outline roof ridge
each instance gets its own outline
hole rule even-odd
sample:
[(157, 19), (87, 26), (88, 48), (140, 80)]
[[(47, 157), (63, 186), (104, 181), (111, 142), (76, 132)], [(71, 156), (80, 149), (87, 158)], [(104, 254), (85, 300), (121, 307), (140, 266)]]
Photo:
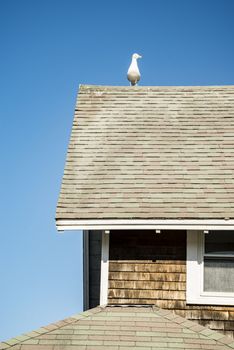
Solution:
[(79, 84), (79, 90), (96, 89), (115, 89), (117, 90), (121, 89), (133, 91), (135, 90), (150, 89), (181, 89), (179, 88), (185, 89), (189, 88), (190, 89), (223, 89), (234, 88), (234, 84), (218, 85), (214, 84), (208, 85), (146, 85), (136, 86), (116, 85), (105, 85)]
[(198, 324), (194, 321), (189, 320), (184, 317), (180, 316), (170, 310), (162, 309), (153, 304), (152, 308), (153, 312), (162, 316), (165, 318), (183, 326), (183, 327), (202, 335), (203, 336), (207, 337), (209, 339), (214, 340), (222, 345), (226, 345), (232, 349), (234, 348), (234, 341), (232, 338), (225, 335), (202, 325)]

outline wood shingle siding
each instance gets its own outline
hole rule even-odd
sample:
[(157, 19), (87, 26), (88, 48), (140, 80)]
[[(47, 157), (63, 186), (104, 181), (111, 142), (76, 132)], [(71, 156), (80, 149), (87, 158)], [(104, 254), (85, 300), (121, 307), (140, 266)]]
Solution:
[(173, 310), (177, 314), (190, 320), (195, 320), (200, 324), (234, 337), (234, 306), (225, 306), (191, 305), (186, 304), (186, 231), (164, 231), (160, 234), (156, 234), (155, 231), (130, 231), (111, 231), (110, 240), (109, 284), (108, 303), (115, 305), (127, 304), (131, 305), (154, 304), (161, 308)]
[(176, 298), (176, 300), (185, 300), (186, 280), (185, 270), (186, 270), (185, 256), (186, 244), (186, 231), (165, 231), (161, 234), (156, 234), (155, 231), (111, 231), (110, 240), (109, 284), (109, 302), (115, 304), (117, 299), (132, 299), (137, 304), (145, 304), (142, 299), (148, 300), (147, 304), (154, 304), (154, 300), (170, 300)]

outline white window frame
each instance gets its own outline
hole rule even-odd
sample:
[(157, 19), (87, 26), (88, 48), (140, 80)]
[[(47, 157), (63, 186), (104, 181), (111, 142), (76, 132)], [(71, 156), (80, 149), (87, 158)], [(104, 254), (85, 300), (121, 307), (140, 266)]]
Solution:
[(101, 260), (101, 267), (100, 286), (100, 306), (104, 306), (108, 304), (108, 283), (109, 263), (109, 237), (110, 231), (103, 231), (102, 234), (102, 241)]
[(204, 262), (204, 237), (205, 233), (202, 231), (188, 230), (187, 233), (187, 277), (186, 300), (187, 304), (199, 304), (222, 305), (234, 305), (234, 293), (218, 292), (204, 292), (203, 288), (203, 284)]

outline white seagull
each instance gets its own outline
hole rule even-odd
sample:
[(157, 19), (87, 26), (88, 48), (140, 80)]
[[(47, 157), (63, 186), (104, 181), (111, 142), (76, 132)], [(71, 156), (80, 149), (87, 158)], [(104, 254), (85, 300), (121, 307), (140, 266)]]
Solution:
[(132, 86), (137, 85), (137, 83), (140, 79), (141, 76), (140, 73), (138, 66), (137, 61), (138, 58), (142, 58), (143, 57), (136, 53), (135, 52), (132, 56), (132, 60), (127, 73), (127, 77), (130, 82), (130, 83)]

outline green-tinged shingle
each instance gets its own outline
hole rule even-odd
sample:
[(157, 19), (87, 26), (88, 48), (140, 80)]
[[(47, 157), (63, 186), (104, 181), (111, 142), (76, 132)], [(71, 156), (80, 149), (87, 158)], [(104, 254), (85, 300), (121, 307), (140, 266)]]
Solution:
[(19, 350), (70, 350), (83, 349), (87, 350), (96, 349), (104, 350), (123, 349), (151, 349), (190, 350), (194, 349), (213, 350), (226, 350), (234, 348), (233, 340), (218, 333), (201, 326), (196, 329), (196, 323), (188, 322), (183, 317), (173, 317), (171, 312), (152, 307), (136, 307), (113, 307), (97, 308), (89, 310), (89, 313), (83, 314), (79, 320), (72, 318), (68, 324), (62, 321), (55, 323), (56, 328), (48, 326), (40, 328), (40, 332), (35, 337), (35, 332), (31, 332), (32, 337), (28, 339), (30, 333), (11, 339), (4, 343), (0, 343), (0, 350), (6, 349)]

